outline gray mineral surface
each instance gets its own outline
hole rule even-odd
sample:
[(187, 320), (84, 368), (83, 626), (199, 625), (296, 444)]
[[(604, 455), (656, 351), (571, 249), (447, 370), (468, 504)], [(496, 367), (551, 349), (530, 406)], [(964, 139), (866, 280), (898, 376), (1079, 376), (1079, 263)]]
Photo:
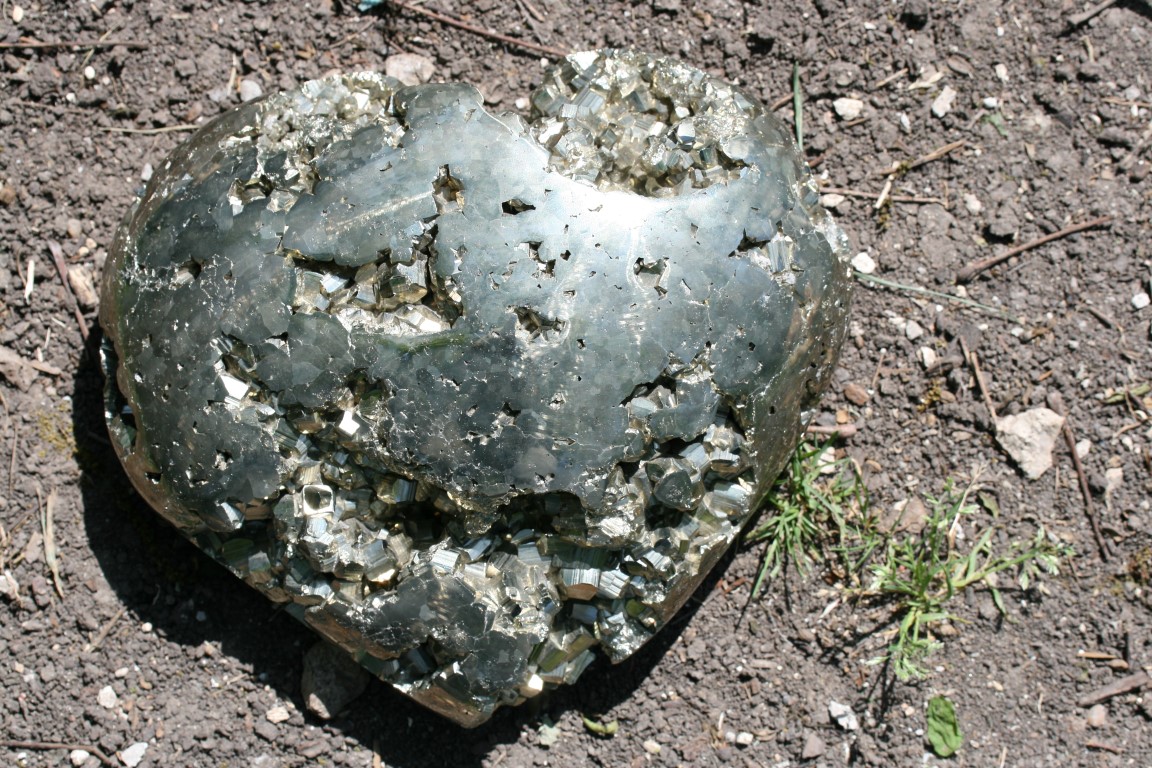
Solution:
[(740, 90), (675, 61), (631, 52), (574, 53), (549, 72), (532, 99), (532, 118), (487, 112), (476, 89), (457, 83), (408, 87), (376, 73), (332, 77), (237, 108), (205, 127), (160, 167), (117, 235), (102, 288), (108, 420), (117, 450), (139, 492), (197, 545), (400, 690), (466, 726), (580, 675), (600, 648), (615, 662), (629, 656), (671, 618), (734, 539), (792, 452), (830, 375), (846, 326), (850, 285), (844, 235), (817, 203), (817, 188), (783, 124)]

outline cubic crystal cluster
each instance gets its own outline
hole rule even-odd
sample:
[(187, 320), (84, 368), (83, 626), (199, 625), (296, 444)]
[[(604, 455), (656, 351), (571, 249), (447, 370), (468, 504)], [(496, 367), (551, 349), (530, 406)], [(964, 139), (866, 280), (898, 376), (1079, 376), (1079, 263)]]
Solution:
[(407, 87), (375, 73), (332, 77), (233, 110), (202, 129), (158, 170), (117, 235), (102, 287), (108, 422), (117, 449), (140, 494), (199, 546), (409, 696), (467, 726), (581, 674), (600, 647), (614, 662), (629, 656), (669, 620), (723, 553), (764, 496), (798, 439), (829, 376), (846, 327), (850, 283), (844, 235), (817, 204), (817, 187), (782, 123), (740, 90), (675, 61), (632, 52), (601, 51), (573, 54), (548, 73), (532, 98), (533, 119), (487, 111), (474, 87), (448, 84)]

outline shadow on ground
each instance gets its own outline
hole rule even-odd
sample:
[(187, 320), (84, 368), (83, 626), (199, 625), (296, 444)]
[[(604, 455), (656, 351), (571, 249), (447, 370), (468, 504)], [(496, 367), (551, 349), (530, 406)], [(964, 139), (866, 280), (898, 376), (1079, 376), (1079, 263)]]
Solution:
[[(197, 549), (149, 507), (134, 490), (111, 447), (103, 421), (103, 378), (94, 354), (84, 356), (74, 382), (74, 431), (82, 466), (83, 517), (89, 542), (104, 576), (127, 611), (126, 619), (152, 623), (155, 632), (193, 653), (207, 641), (240, 664), (240, 669), (304, 711), (299, 685), (303, 654), (318, 637)], [(502, 744), (515, 743), (525, 726), (546, 715), (557, 721), (569, 709), (588, 714), (606, 713), (633, 695), (677, 639), (732, 560), (730, 555), (711, 573), (679, 615), (656, 638), (627, 661), (613, 666), (601, 657), (578, 682), (516, 708), (499, 710), (489, 723), (472, 730), (463, 729), (417, 705), (379, 681), (373, 681), (365, 693), (340, 716), (328, 723), (329, 728), (380, 754), (386, 765), (410, 768), (425, 766), (479, 766), (486, 755)], [(99, 338), (99, 328), (92, 328), (93, 340)], [(199, 716), (192, 711), (188, 718), (195, 723)], [(318, 726), (323, 722), (308, 716)]]

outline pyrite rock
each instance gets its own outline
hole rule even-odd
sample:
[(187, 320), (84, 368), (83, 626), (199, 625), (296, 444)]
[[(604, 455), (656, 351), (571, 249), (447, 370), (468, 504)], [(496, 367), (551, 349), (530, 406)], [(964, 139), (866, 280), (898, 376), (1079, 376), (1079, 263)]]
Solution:
[(735, 538), (792, 451), (829, 376), (846, 328), (850, 284), (844, 235), (818, 204), (817, 186), (782, 123), (740, 90), (674, 61), (628, 51), (573, 54), (547, 74), (532, 100), (532, 120), (486, 111), (474, 87), (448, 84), (407, 87), (375, 73), (333, 77), (235, 109), (203, 128), (158, 170), (117, 234), (102, 288), (108, 422), (117, 450), (139, 493), (197, 545), (409, 696), (467, 726), (582, 673), (599, 645), (614, 662), (630, 655), (668, 621)]

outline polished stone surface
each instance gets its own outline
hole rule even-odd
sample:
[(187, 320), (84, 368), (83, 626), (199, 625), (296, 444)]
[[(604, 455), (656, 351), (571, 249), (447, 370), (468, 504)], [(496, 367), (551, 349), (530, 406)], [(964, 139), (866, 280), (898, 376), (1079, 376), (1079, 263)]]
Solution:
[(615, 661), (629, 656), (673, 615), (736, 536), (793, 449), (830, 374), (846, 328), (850, 282), (844, 235), (817, 204), (817, 187), (782, 123), (739, 90), (673, 60), (612, 51), (574, 54), (551, 71), (532, 98), (533, 120), (486, 111), (475, 88), (452, 84), (407, 87), (380, 75), (360, 74), (315, 81), (224, 114), (171, 155), (120, 228), (106, 272), (102, 302), (110, 430), (128, 473), (146, 499), (206, 551), (411, 697), (467, 726), (582, 673), (598, 646)]

